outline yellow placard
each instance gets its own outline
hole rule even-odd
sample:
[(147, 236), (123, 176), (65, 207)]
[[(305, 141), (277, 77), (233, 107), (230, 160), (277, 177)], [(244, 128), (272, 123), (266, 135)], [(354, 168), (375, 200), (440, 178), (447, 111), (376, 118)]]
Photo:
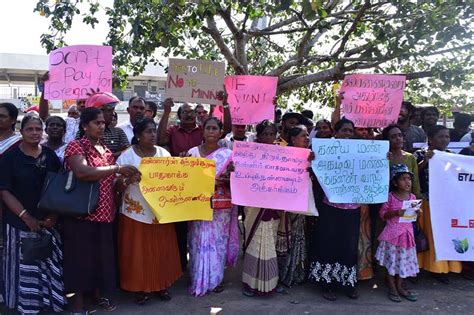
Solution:
[(341, 84), (339, 83), (334, 83), (332, 87), (333, 94), (335, 105), (336, 107), (337, 105), (337, 93), (341, 86)]
[(156, 158), (142, 158), (139, 170), (142, 174), (141, 180), (139, 185), (141, 193), (160, 223), (166, 223), (196, 220), (204, 220), (211, 221), (213, 216), (210, 200), (215, 188), (215, 162), (209, 159), (188, 157), (184, 158), (171, 157), (165, 158)]

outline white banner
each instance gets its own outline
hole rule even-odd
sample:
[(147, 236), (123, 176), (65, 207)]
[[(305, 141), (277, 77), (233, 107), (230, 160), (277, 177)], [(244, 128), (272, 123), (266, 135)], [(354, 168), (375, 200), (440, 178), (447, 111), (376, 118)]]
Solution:
[(474, 261), (474, 205), (473, 201), (474, 187), (474, 157), (468, 156), (458, 155), (450, 153), (436, 151), (429, 163), (429, 197), (432, 229), (435, 246), (436, 260)]

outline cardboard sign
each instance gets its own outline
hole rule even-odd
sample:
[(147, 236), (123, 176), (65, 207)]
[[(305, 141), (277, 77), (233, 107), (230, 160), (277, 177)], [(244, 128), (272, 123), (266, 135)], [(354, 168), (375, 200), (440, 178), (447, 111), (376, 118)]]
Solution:
[(225, 86), (228, 97), (228, 101), (230, 108), (232, 120), (232, 124), (242, 125), (251, 124), (257, 124), (266, 119), (273, 120), (274, 116), (275, 107), (273, 103), (273, 99), (276, 94), (278, 79), (277, 77), (265, 76), (240, 75), (238, 76), (229, 76), (225, 78)]
[(330, 202), (335, 203), (358, 203), (365, 204), (382, 203), (388, 201), (389, 179), (389, 162), (386, 157), (389, 147), (389, 141), (355, 140), (331, 139), (326, 139), (312, 138), (312, 147), (316, 157), (312, 164), (312, 168), (317, 178)]
[(212, 220), (213, 214), (210, 204), (210, 200), (215, 188), (215, 162), (211, 160), (200, 158), (182, 158), (172, 157), (170, 158), (143, 158), (139, 169), (142, 174), (140, 185), (139, 183), (141, 193), (160, 223), (165, 223), (195, 220)]
[(219, 62), (200, 60), (193, 60), (169, 58), (168, 76), (167, 78), (165, 98), (173, 98), (173, 101), (212, 104), (217, 104), (222, 105), (222, 100), (218, 100), (218, 92), (223, 91), (224, 78), (225, 74), (225, 63)]
[(430, 159), (429, 166), (429, 198), (430, 212), (436, 259), (439, 260), (470, 261), (474, 261), (474, 205), (472, 201), (472, 195), (474, 191), (474, 157), (454, 154), (439, 151), (435, 151), (434, 156)]
[(405, 76), (399, 75), (363, 74), (355, 74), (351, 75), (346, 75), (342, 84), (341, 91), (345, 93), (342, 102), (342, 111), (345, 117), (353, 121), (356, 127), (376, 127), (380, 128), (385, 127), (392, 123), (397, 121), (403, 99), (403, 95), (405, 86)]
[(235, 170), (231, 175), (232, 204), (290, 211), (307, 212), (309, 203), (308, 196), (309, 175), (307, 171), (310, 150), (306, 149), (248, 142), (235, 141), (233, 148), (233, 161)]
[(112, 47), (108, 46), (84, 45), (79, 45), (75, 46), (69, 46), (52, 51), (49, 56), (49, 80), (45, 82), (45, 99), (52, 100), (67, 100), (86, 99), (91, 88), (95, 90), (99, 89), (103, 92), (112, 92)]

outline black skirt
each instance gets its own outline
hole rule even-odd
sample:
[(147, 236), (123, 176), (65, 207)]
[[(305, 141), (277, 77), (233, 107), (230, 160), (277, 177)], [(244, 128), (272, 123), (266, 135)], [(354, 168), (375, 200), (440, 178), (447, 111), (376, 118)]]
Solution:
[(357, 280), (358, 245), (360, 222), (360, 208), (356, 209), (341, 209), (333, 207), (321, 202), (318, 208), (319, 212), (319, 216), (311, 237), (310, 262), (310, 280), (321, 284), (348, 288), (355, 287)]
[(95, 289), (99, 289), (103, 291), (109, 291), (116, 288), (116, 263), (113, 232), (113, 223), (109, 223), (95, 222), (70, 218), (63, 219), (64, 271), (64, 277), (65, 289), (67, 293), (71, 293), (91, 291)]

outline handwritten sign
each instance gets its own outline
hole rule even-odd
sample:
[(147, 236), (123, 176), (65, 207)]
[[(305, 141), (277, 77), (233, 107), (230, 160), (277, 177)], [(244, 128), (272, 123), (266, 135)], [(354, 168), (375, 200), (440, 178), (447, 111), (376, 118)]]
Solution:
[(316, 157), (312, 164), (312, 168), (317, 178), (330, 202), (337, 203), (356, 203), (369, 204), (386, 202), (388, 198), (389, 180), (389, 162), (386, 158), (389, 147), (389, 141), (350, 140), (334, 139), (322, 139), (314, 138), (312, 141), (312, 147)]
[(213, 214), (210, 204), (210, 200), (214, 191), (215, 181), (215, 162), (211, 160), (200, 158), (181, 158), (173, 157), (171, 158), (143, 158), (140, 165), (140, 170), (142, 174), (142, 178), (140, 184), (140, 190), (144, 198), (156, 216), (160, 223), (165, 223), (195, 220), (212, 220)]
[(405, 76), (399, 75), (363, 74), (354, 74), (345, 76), (341, 89), (344, 93), (344, 97), (342, 101), (342, 111), (345, 117), (353, 121), (356, 127), (385, 127), (391, 123), (397, 121), (400, 110), (406, 80)]
[(240, 75), (238, 76), (229, 76), (225, 78), (225, 87), (228, 94), (228, 101), (230, 108), (232, 120), (232, 124), (244, 125), (249, 124), (257, 124), (266, 119), (273, 120), (274, 116), (275, 107), (273, 103), (273, 99), (276, 94), (278, 79), (277, 77), (265, 76)]
[(45, 99), (51, 100), (82, 99), (87, 98), (91, 88), (106, 92), (112, 92), (112, 48), (108, 46), (81, 45), (69, 46), (52, 51), (49, 56), (49, 79), (45, 84)]
[(407, 223), (416, 222), (418, 214), (418, 211), (420, 211), (422, 203), (422, 200), (404, 200), (402, 205), (402, 209), (405, 210), (403, 216), (399, 218), (399, 222), (402, 223)]
[(218, 100), (218, 92), (223, 90), (225, 70), (225, 63), (201, 60), (193, 60), (169, 58), (168, 75), (166, 85), (166, 98), (173, 98), (174, 101), (199, 103), (214, 104), (222, 105), (222, 100)]
[(307, 173), (309, 149), (289, 147), (248, 142), (235, 141), (233, 149), (233, 159), (235, 170), (231, 175), (232, 204), (273, 209), (282, 209), (288, 211), (308, 211), (309, 174)]

